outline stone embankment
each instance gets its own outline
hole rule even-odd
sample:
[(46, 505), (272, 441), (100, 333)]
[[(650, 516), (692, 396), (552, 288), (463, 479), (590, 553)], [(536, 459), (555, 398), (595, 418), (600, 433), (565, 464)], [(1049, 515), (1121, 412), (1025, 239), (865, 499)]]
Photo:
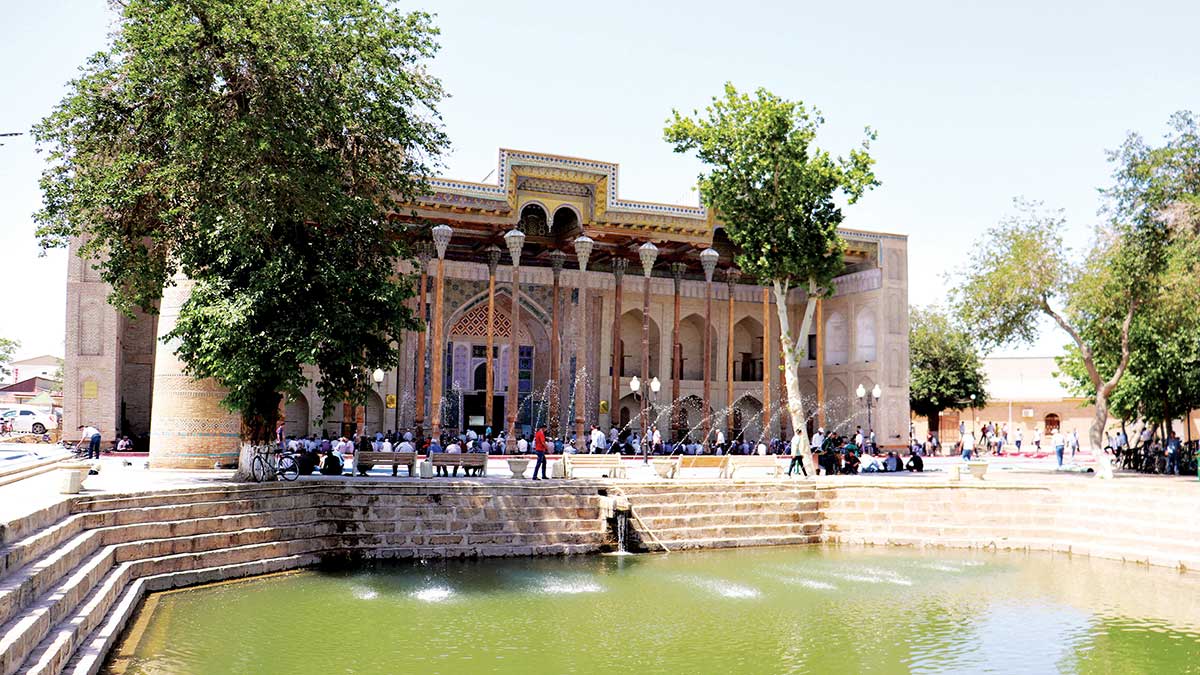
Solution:
[(225, 484), (72, 498), (0, 526), (0, 673), (94, 673), (146, 592), (315, 565), (332, 559), (583, 554), (611, 549), (616, 543), (604, 496), (626, 498), (632, 510), (630, 545), (647, 551), (813, 543), (955, 547), (1057, 551), (1191, 570), (1200, 569), (1200, 541), (1194, 537), (1195, 484), (1084, 480), (1044, 483), (949, 483), (910, 480), (756, 481), (557, 481), (539, 485), (523, 481), (448, 482), (368, 480), (348, 481), (338, 478), (259, 486)]

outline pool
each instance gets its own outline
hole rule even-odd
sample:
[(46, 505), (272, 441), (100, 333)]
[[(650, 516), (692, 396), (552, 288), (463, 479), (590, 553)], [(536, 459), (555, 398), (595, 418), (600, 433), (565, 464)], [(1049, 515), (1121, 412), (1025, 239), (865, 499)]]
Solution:
[(108, 674), (511, 673), (1057, 673), (1200, 673), (1200, 576), (1117, 563), (1053, 555), (826, 547), (781, 547), (638, 556), (461, 560), (376, 564), (352, 571), (307, 571), (152, 595), (103, 670)]

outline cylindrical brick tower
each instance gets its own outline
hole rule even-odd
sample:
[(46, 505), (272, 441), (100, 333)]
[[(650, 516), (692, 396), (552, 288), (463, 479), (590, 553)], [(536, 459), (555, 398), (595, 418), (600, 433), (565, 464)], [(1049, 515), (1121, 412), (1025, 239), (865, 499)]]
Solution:
[(236, 466), (239, 454), (240, 418), (219, 405), (227, 391), (211, 379), (196, 380), (184, 374), (183, 365), (176, 355), (177, 341), (162, 342), (162, 337), (174, 329), (182, 306), (190, 294), (195, 283), (181, 275), (175, 278), (175, 285), (166, 288), (161, 299), (157, 335), (151, 417), (150, 465), (151, 469), (212, 469), (217, 464), (227, 467)]

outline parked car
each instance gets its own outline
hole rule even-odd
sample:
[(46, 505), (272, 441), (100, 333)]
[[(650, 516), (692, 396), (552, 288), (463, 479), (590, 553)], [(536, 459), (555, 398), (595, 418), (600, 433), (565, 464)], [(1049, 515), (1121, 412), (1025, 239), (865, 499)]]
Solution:
[(32, 406), (22, 405), (15, 405), (3, 412), (0, 417), (11, 423), (12, 429), (16, 433), (29, 432), (37, 434), (44, 434), (49, 430), (58, 428), (58, 418), (53, 414)]

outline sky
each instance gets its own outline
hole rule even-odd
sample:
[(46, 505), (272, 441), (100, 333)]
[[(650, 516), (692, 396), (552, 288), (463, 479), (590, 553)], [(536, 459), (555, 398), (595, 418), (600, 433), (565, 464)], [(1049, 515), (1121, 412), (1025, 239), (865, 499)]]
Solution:
[[(443, 48), (430, 66), (451, 95), (440, 107), (453, 147), (444, 159), (446, 176), (479, 182), (495, 169), (499, 147), (556, 153), (620, 163), (622, 198), (695, 205), (698, 162), (673, 152), (661, 136), (670, 111), (700, 109), (730, 81), (743, 90), (761, 87), (819, 108), (827, 119), (819, 143), (839, 155), (860, 143), (867, 125), (879, 134), (871, 149), (882, 186), (846, 210), (846, 227), (908, 235), (910, 304), (943, 302), (956, 270), (972, 258), (982, 233), (1012, 211), (1013, 197), (1033, 198), (1065, 211), (1077, 249), (1085, 247), (1111, 173), (1105, 154), (1133, 130), (1155, 140), (1163, 135), (1169, 115), (1179, 109), (1200, 110), (1200, 40), (1195, 39), (1200, 2), (1010, 1), (714, 2), (545, 2), (440, 0), (397, 7), (434, 12)], [(45, 160), (28, 135), (0, 141), (0, 336), (22, 341), (17, 358), (64, 351), (66, 253), (55, 250), (40, 258), (31, 215), (41, 204), (37, 181)], [(104, 47), (113, 21), (105, 0), (2, 1), (0, 132), (26, 132), (63, 97), (66, 84), (89, 54)], [(1067, 337), (1047, 325), (1036, 345), (1007, 347), (1001, 354), (1055, 355)]]

